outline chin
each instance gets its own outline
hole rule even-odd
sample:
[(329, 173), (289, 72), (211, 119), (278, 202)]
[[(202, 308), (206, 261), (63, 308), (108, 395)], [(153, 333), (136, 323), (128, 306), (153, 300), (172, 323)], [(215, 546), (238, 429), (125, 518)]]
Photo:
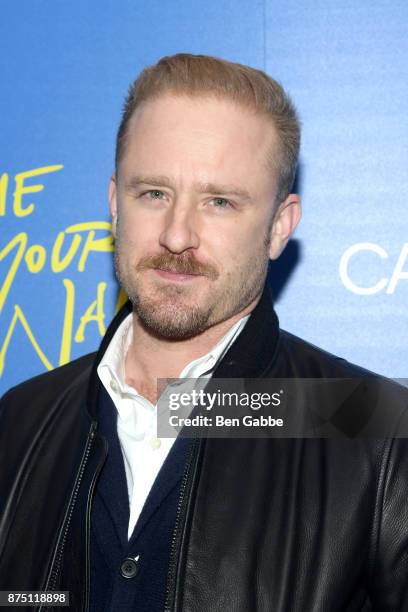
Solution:
[(181, 340), (193, 337), (203, 332), (211, 325), (210, 320), (210, 312), (196, 306), (177, 306), (173, 303), (169, 305), (163, 305), (163, 303), (157, 306), (151, 302), (143, 300), (136, 304), (134, 309), (143, 327), (151, 334), (157, 337), (169, 340)]

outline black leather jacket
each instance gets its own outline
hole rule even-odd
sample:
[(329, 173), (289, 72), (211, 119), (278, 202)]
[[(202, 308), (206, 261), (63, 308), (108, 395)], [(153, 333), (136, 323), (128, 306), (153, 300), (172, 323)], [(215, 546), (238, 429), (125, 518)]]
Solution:
[[(408, 444), (404, 438), (352, 439), (203, 439), (195, 441), (183, 478), (169, 566), (166, 610), (189, 612), (265, 612), (408, 611)], [(9, 390), (0, 403), (0, 590), (70, 590), (71, 610), (86, 611), (89, 605), (89, 532), (90, 512), (96, 480), (107, 455), (107, 442), (98, 434), (97, 415), (98, 379), (95, 368), (118, 326), (131, 309), (127, 303), (111, 325), (98, 351)], [(360, 369), (280, 330), (267, 288), (245, 327), (213, 373), (216, 377), (353, 377), (363, 375)], [(380, 381), (381, 391), (394, 407), (390, 430), (397, 435), (400, 427), (406, 425), (407, 390), (385, 379)]]

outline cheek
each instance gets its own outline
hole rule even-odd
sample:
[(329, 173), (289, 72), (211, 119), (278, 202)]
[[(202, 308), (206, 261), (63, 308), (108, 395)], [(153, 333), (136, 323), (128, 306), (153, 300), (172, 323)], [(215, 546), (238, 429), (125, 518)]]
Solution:
[(204, 250), (209, 253), (212, 258), (217, 261), (226, 265), (232, 260), (235, 260), (239, 251), (239, 239), (237, 231), (227, 231), (223, 228), (212, 228), (211, 230), (201, 236), (201, 244)]
[(122, 213), (118, 216), (117, 227), (117, 239), (122, 247), (126, 247), (126, 250), (134, 250), (145, 251), (148, 249), (157, 248), (158, 234), (158, 224), (151, 219), (144, 218), (139, 214), (133, 213), (131, 214)]
[(259, 252), (263, 241), (266, 230), (262, 231), (262, 227), (258, 224), (252, 223), (237, 222), (227, 231), (217, 231), (213, 230), (210, 235), (211, 245), (211, 253), (219, 261), (223, 262), (226, 268), (230, 268), (237, 264), (241, 264), (251, 258), (255, 252)]

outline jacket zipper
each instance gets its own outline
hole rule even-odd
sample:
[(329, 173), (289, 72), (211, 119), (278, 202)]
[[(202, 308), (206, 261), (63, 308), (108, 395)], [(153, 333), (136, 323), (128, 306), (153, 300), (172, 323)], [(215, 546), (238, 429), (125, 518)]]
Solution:
[[(72, 516), (82, 479), (89, 456), (91, 448), (95, 435), (97, 422), (93, 421), (89, 432), (85, 448), (77, 475), (74, 487), (68, 507), (66, 511), (60, 532), (58, 537), (56, 550), (52, 562), (49, 577), (46, 583), (45, 591), (54, 591), (56, 587), (56, 582), (60, 569), (61, 562)], [(49, 612), (49, 608), (41, 606), (37, 612)]]
[[(89, 489), (87, 501), (86, 526), (86, 534), (85, 536), (86, 540), (85, 544), (86, 548), (85, 565), (85, 599), (83, 608), (84, 612), (89, 612), (90, 596), (90, 531), (91, 509), (91, 503), (97, 478), (104, 464), (101, 460), (92, 478), (91, 485)], [(107, 441), (103, 438), (104, 443), (105, 459), (107, 455)]]
[(185, 511), (192, 492), (193, 477), (198, 460), (200, 440), (194, 439), (191, 446), (183, 475), (177, 509), (176, 515), (175, 526), (173, 532), (170, 550), (169, 567), (167, 578), (165, 603), (164, 612), (171, 612), (173, 609), (176, 591), (177, 570), (180, 558), (180, 545), (183, 533), (183, 529), (186, 524), (186, 520)]

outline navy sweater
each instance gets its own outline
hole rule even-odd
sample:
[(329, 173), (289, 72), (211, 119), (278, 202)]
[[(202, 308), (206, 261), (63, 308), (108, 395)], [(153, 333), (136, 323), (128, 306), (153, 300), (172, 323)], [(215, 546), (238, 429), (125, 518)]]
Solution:
[[(117, 411), (106, 390), (101, 389), (99, 431), (108, 441), (108, 456), (97, 482), (91, 514), (91, 545), (90, 549), (91, 591), (90, 612), (162, 612), (164, 608), (166, 583), (169, 562), (170, 546), (174, 527), (182, 477), (191, 440), (178, 438), (169, 453), (152, 487), (129, 541), (127, 536), (129, 517), (129, 504), (124, 463), (117, 432)], [(136, 560), (124, 563), (127, 558)]]

